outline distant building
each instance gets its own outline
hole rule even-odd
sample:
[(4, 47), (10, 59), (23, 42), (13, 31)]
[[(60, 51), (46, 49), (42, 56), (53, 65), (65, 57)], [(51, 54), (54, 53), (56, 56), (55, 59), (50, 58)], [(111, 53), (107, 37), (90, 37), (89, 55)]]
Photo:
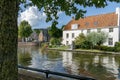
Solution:
[(38, 40), (41, 42), (49, 42), (50, 38), (50, 37), (48, 33), (48, 29), (41, 29), (41, 31), (39, 35)]
[(39, 33), (38, 35), (35, 31), (31, 34), (30, 38), (33, 40), (38, 41), (38, 37)]
[(108, 33), (108, 38), (106, 42), (103, 44), (109, 46), (114, 46), (115, 42), (116, 42), (120, 41), (120, 8), (116, 8), (116, 12), (106, 14), (102, 14), (94, 16), (89, 16), (84, 18), (78, 19), (80, 20), (75, 20), (73, 19), (64, 27), (63, 32), (63, 39), (62, 44), (67, 45), (71, 45), (72, 43), (75, 39), (80, 33), (84, 33), (85, 35), (93, 31), (98, 32), (103, 31), (107, 33)]

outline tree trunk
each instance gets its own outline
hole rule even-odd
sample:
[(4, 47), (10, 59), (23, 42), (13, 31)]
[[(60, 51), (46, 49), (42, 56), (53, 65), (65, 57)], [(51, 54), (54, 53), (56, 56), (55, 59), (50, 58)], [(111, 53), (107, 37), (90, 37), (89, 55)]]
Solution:
[(0, 0), (0, 80), (17, 80), (18, 76), (17, 60), (17, 45), (18, 31), (17, 22), (18, 10), (19, 0)]

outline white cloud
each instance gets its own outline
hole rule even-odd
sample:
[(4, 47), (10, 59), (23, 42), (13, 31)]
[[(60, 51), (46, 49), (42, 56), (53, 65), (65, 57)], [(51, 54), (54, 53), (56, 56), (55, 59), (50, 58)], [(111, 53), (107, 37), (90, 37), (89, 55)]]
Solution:
[(46, 16), (45, 13), (41, 13), (36, 6), (31, 6), (33, 7), (30, 7), (23, 12), (21, 12), (18, 18), (18, 25), (19, 25), (21, 21), (25, 20), (29, 22), (29, 23), (33, 28), (38, 27), (36, 28), (46, 27), (41, 25), (43, 24), (41, 23), (45, 23)]

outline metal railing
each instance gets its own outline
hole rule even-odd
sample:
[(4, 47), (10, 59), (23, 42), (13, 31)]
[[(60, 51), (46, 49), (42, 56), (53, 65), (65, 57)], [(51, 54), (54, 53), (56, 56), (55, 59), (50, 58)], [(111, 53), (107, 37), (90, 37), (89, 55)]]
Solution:
[(46, 74), (46, 78), (50, 77), (49, 76), (49, 74), (60, 76), (71, 78), (81, 80), (96, 80), (94, 79), (89, 77), (83, 76), (73, 75), (64, 73), (56, 72), (48, 70), (36, 69), (37, 68), (26, 67), (18, 65), (18, 68), (25, 69), (25, 70), (29, 70), (39, 72), (45, 73)]

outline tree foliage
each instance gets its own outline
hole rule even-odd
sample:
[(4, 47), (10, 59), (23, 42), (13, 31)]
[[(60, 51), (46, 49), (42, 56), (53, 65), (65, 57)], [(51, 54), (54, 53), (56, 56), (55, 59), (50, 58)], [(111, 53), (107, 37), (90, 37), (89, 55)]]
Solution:
[(39, 35), (41, 31), (42, 30), (36, 29), (34, 29), (35, 33), (37, 33), (37, 35)]
[(82, 33), (75, 39), (75, 43), (76, 47), (83, 48), (92, 48), (97, 45), (98, 46), (99, 46), (105, 42), (106, 42), (107, 38), (108, 38), (108, 34), (104, 32), (96, 33), (98, 32), (92, 32), (86, 35), (86, 36)]
[(83, 46), (86, 39), (86, 36), (82, 33), (80, 34), (79, 35), (76, 39), (75, 37), (75, 41), (74, 41), (76, 46), (82, 47)]
[(50, 40), (50, 44), (53, 45), (60, 45), (61, 44), (61, 40), (58, 38), (51, 38)]
[(96, 33), (98, 32), (92, 32), (88, 34), (86, 38), (86, 40), (92, 44), (91, 46), (95, 47), (93, 46), (98, 45), (99, 47), (102, 43), (103, 45), (104, 41), (105, 43), (108, 37), (108, 34), (104, 32)]
[(50, 37), (56, 38), (58, 38), (62, 37), (62, 30), (56, 27), (57, 26), (52, 26), (51, 28), (50, 26), (49, 32), (48, 30)]
[(32, 32), (32, 30), (30, 25), (27, 21), (23, 21), (20, 23), (19, 30), (19, 34), (21, 38), (25, 38), (30, 36)]
[(26, 0), (20, 0), (25, 3), (23, 4), (26, 6), (32, 5), (30, 4), (35, 5), (39, 8), (39, 10), (44, 12), (47, 16), (46, 22), (50, 21), (52, 20), (54, 25), (55, 21), (56, 22), (59, 17), (58, 14), (60, 11), (64, 12), (66, 15), (71, 16), (71, 14), (74, 14), (75, 15), (75, 19), (78, 19), (84, 17), (84, 15), (86, 12), (85, 10), (78, 8), (82, 6), (83, 7), (89, 7), (96, 6), (94, 7), (99, 8), (104, 7), (108, 5), (108, 2), (120, 2), (120, 0), (30, 0), (31, 2), (32, 3), (27, 3)]

